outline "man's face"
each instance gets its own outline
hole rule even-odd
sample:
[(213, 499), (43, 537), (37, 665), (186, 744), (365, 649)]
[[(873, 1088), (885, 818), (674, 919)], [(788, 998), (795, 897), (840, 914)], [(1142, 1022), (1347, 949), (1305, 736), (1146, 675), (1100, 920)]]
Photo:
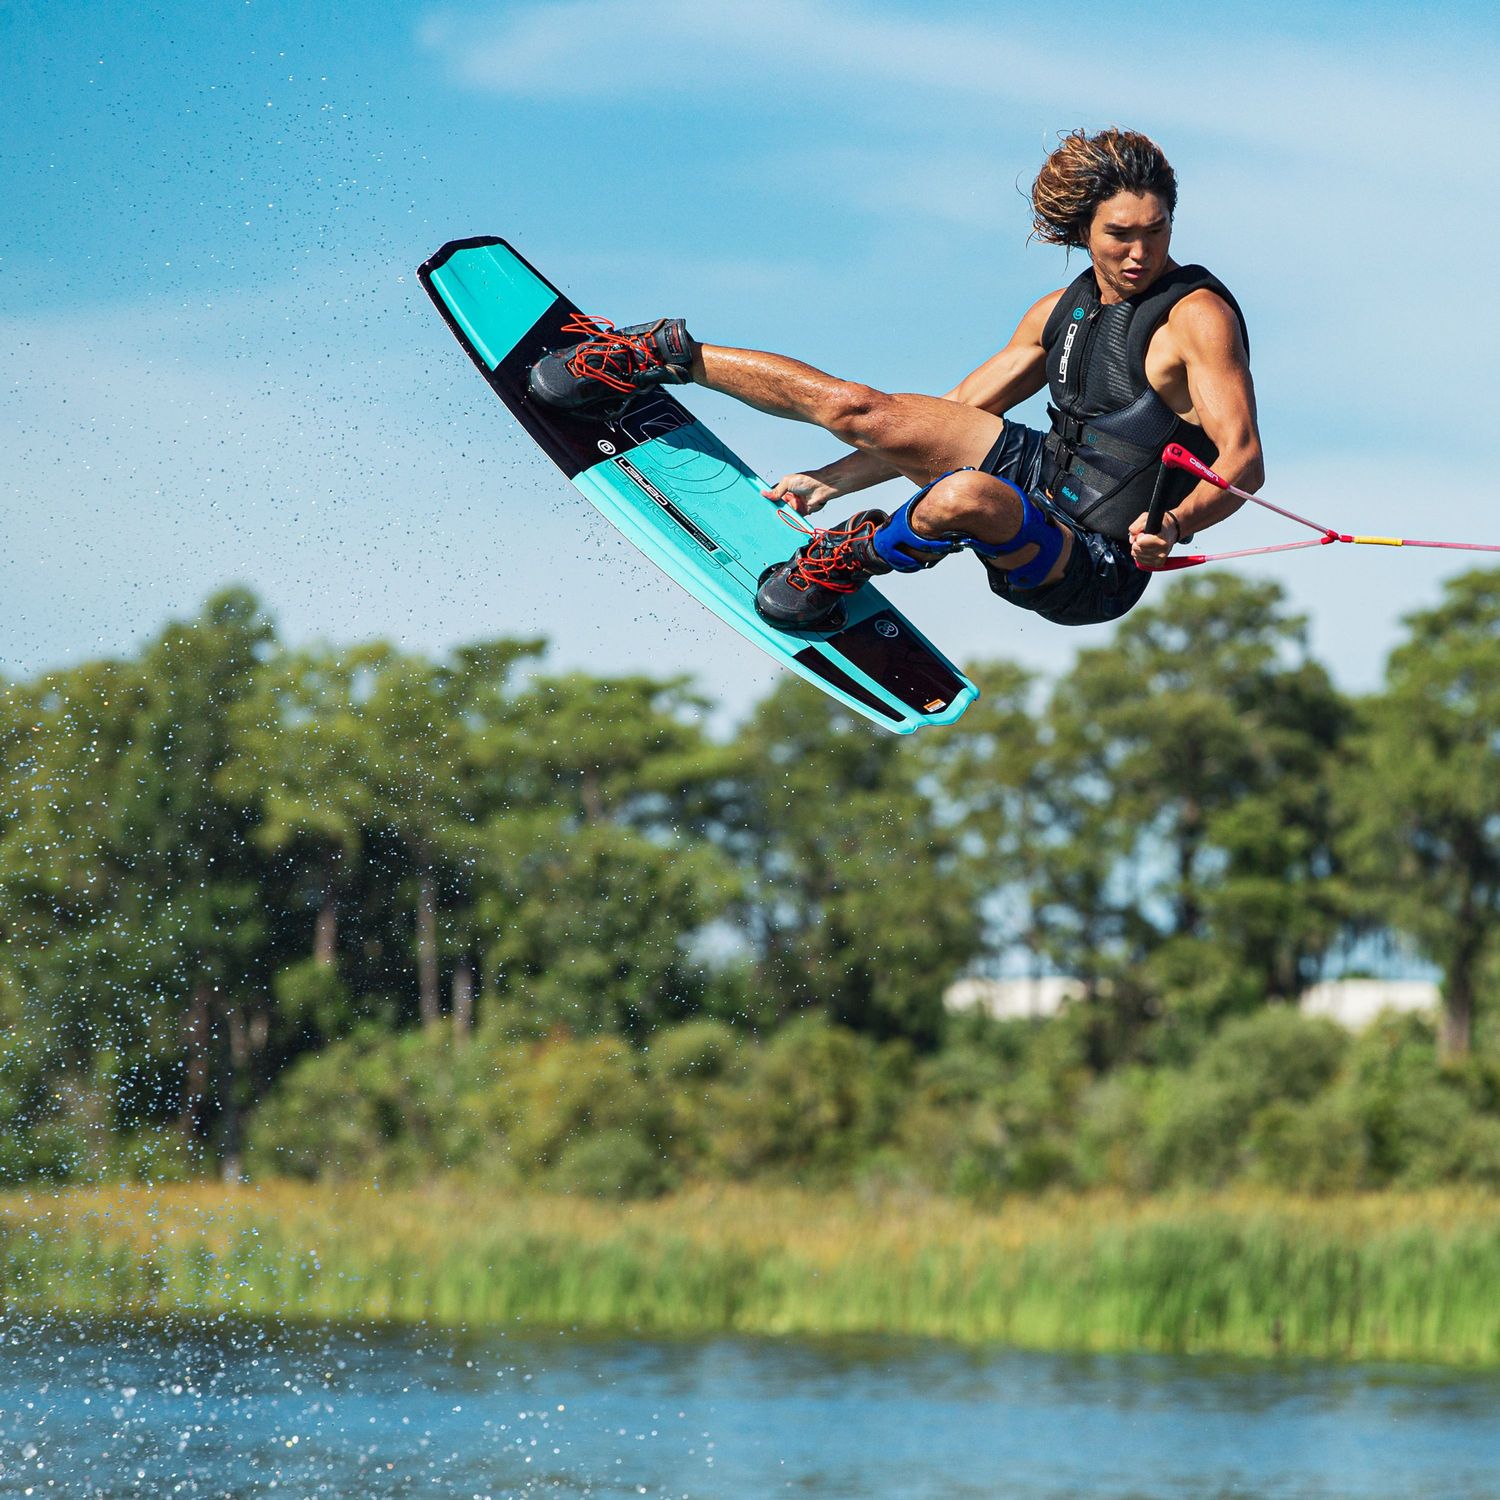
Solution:
[(1165, 203), (1154, 193), (1121, 192), (1104, 201), (1097, 209), (1089, 229), (1088, 248), (1101, 287), (1111, 290), (1122, 299), (1148, 288), (1167, 265), (1172, 223)]

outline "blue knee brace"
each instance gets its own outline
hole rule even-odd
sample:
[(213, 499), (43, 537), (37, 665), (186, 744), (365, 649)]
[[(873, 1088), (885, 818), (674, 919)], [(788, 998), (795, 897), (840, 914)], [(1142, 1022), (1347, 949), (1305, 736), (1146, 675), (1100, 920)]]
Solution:
[(1020, 566), (1006, 570), (1006, 579), (1012, 584), (1026, 588), (1041, 585), (1056, 563), (1064, 545), (1064, 533), (1061, 527), (1016, 484), (999, 476), (994, 476), (1013, 491), (1022, 506), (1022, 522), (1015, 534), (1005, 542), (996, 544), (965, 538), (963, 543), (983, 558), (994, 558), (1033, 543), (1038, 549), (1033, 558)]
[(873, 551), (897, 572), (910, 573), (930, 568), (947, 556), (961, 549), (962, 539), (954, 537), (930, 538), (916, 533), (910, 523), (910, 512), (940, 480), (951, 476), (944, 474), (919, 490), (892, 515), (887, 522), (876, 531), (872, 540)]
[(873, 549), (897, 572), (916, 572), (933, 566), (951, 553), (966, 548), (985, 558), (994, 558), (1032, 544), (1039, 548), (1032, 560), (1005, 572), (1009, 581), (1021, 587), (1033, 587), (1042, 583), (1056, 562), (1063, 546), (1064, 532), (1020, 487), (999, 476), (993, 476), (1013, 490), (1022, 507), (1022, 523), (1016, 533), (1004, 543), (990, 543), (957, 531), (936, 539), (917, 534), (910, 524), (910, 512), (935, 484), (961, 470), (955, 470), (936, 479), (915, 493), (873, 536)]

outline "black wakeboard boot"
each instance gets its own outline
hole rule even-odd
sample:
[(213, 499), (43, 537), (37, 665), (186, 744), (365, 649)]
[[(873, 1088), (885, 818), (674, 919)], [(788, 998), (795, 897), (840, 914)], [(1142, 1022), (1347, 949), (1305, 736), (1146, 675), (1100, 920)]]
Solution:
[(810, 540), (789, 559), (766, 570), (761, 577), (755, 603), (758, 615), (776, 628), (791, 631), (826, 631), (841, 628), (845, 617), (843, 598), (857, 591), (871, 577), (891, 572), (893, 567), (878, 555), (873, 544), (874, 535), (889, 519), (884, 511), (873, 509), (858, 512), (839, 527), (812, 530)]
[(537, 399), (562, 409), (579, 410), (625, 401), (636, 394), (664, 384), (681, 384), (691, 381), (691, 364), (699, 344), (688, 334), (684, 320), (661, 318), (655, 322), (616, 329), (609, 321), (576, 312), (559, 332), (583, 336), (581, 340), (543, 355), (531, 369), (527, 385)]

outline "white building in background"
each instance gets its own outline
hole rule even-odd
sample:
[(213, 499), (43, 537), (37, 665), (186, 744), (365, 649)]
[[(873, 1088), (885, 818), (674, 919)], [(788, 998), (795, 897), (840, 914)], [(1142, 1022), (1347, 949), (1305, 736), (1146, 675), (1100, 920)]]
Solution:
[[(1436, 1012), (1440, 1006), (1439, 988), (1429, 981), (1358, 979), (1325, 981), (1308, 989), (1300, 998), (1299, 1007), (1306, 1015), (1326, 1017), (1353, 1031), (1364, 1028), (1382, 1012)], [(1068, 1002), (1083, 996), (1083, 982), (1065, 975), (1001, 979), (967, 978), (952, 983), (944, 993), (944, 1006), (951, 1013), (978, 1011), (996, 1020), (1033, 1019), (1053, 1016)]]
[(1067, 1001), (1079, 998), (1085, 993), (1082, 981), (1066, 976), (1041, 976), (1039, 977), (997, 979), (975, 978), (961, 979), (950, 985), (944, 993), (944, 1007), (951, 1012), (977, 1011), (997, 1020), (1045, 1018), (1055, 1015)]
[(1437, 985), (1428, 981), (1411, 980), (1347, 979), (1321, 983), (1310, 988), (1300, 997), (1299, 1006), (1304, 1014), (1329, 1018), (1351, 1030), (1364, 1029), (1384, 1011), (1432, 1013), (1440, 1008), (1440, 993)]

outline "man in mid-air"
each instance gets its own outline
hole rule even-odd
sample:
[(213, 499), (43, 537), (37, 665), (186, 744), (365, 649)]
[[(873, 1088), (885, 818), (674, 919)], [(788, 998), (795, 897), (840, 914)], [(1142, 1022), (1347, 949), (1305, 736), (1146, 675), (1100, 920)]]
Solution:
[[(699, 343), (676, 318), (619, 330), (585, 319), (593, 336), (539, 359), (530, 376), (532, 394), (559, 407), (586, 408), (662, 384), (696, 382), (772, 414), (819, 425), (853, 450), (824, 468), (785, 476), (766, 495), (806, 517), (836, 498), (901, 475), (921, 488), (893, 514), (863, 509), (840, 526), (811, 530), (809, 542), (761, 579), (755, 608), (771, 624), (797, 632), (836, 627), (842, 598), (876, 574), (919, 571), (964, 548), (982, 557), (993, 592), (1058, 624), (1079, 625), (1115, 620), (1132, 608), (1175, 544), (1232, 514), (1242, 502), (1182, 471), (1159, 466), (1163, 446), (1177, 442), (1236, 486), (1254, 491), (1264, 479), (1244, 319), (1230, 291), (1200, 265), (1179, 266), (1168, 254), (1178, 185), (1161, 148), (1139, 133), (1108, 129), (1091, 136), (1075, 130), (1048, 156), (1031, 190), (1035, 234), (1044, 241), (1087, 251), (1092, 265), (1070, 284), (1033, 304), (1008, 344), (943, 397), (883, 392), (833, 377), (781, 355)], [(1005, 412), (1047, 386), (1051, 427), (1044, 433), (1004, 418)], [(1147, 512), (1157, 483), (1165, 485), (1166, 509), (1159, 535), (1147, 531)]]

